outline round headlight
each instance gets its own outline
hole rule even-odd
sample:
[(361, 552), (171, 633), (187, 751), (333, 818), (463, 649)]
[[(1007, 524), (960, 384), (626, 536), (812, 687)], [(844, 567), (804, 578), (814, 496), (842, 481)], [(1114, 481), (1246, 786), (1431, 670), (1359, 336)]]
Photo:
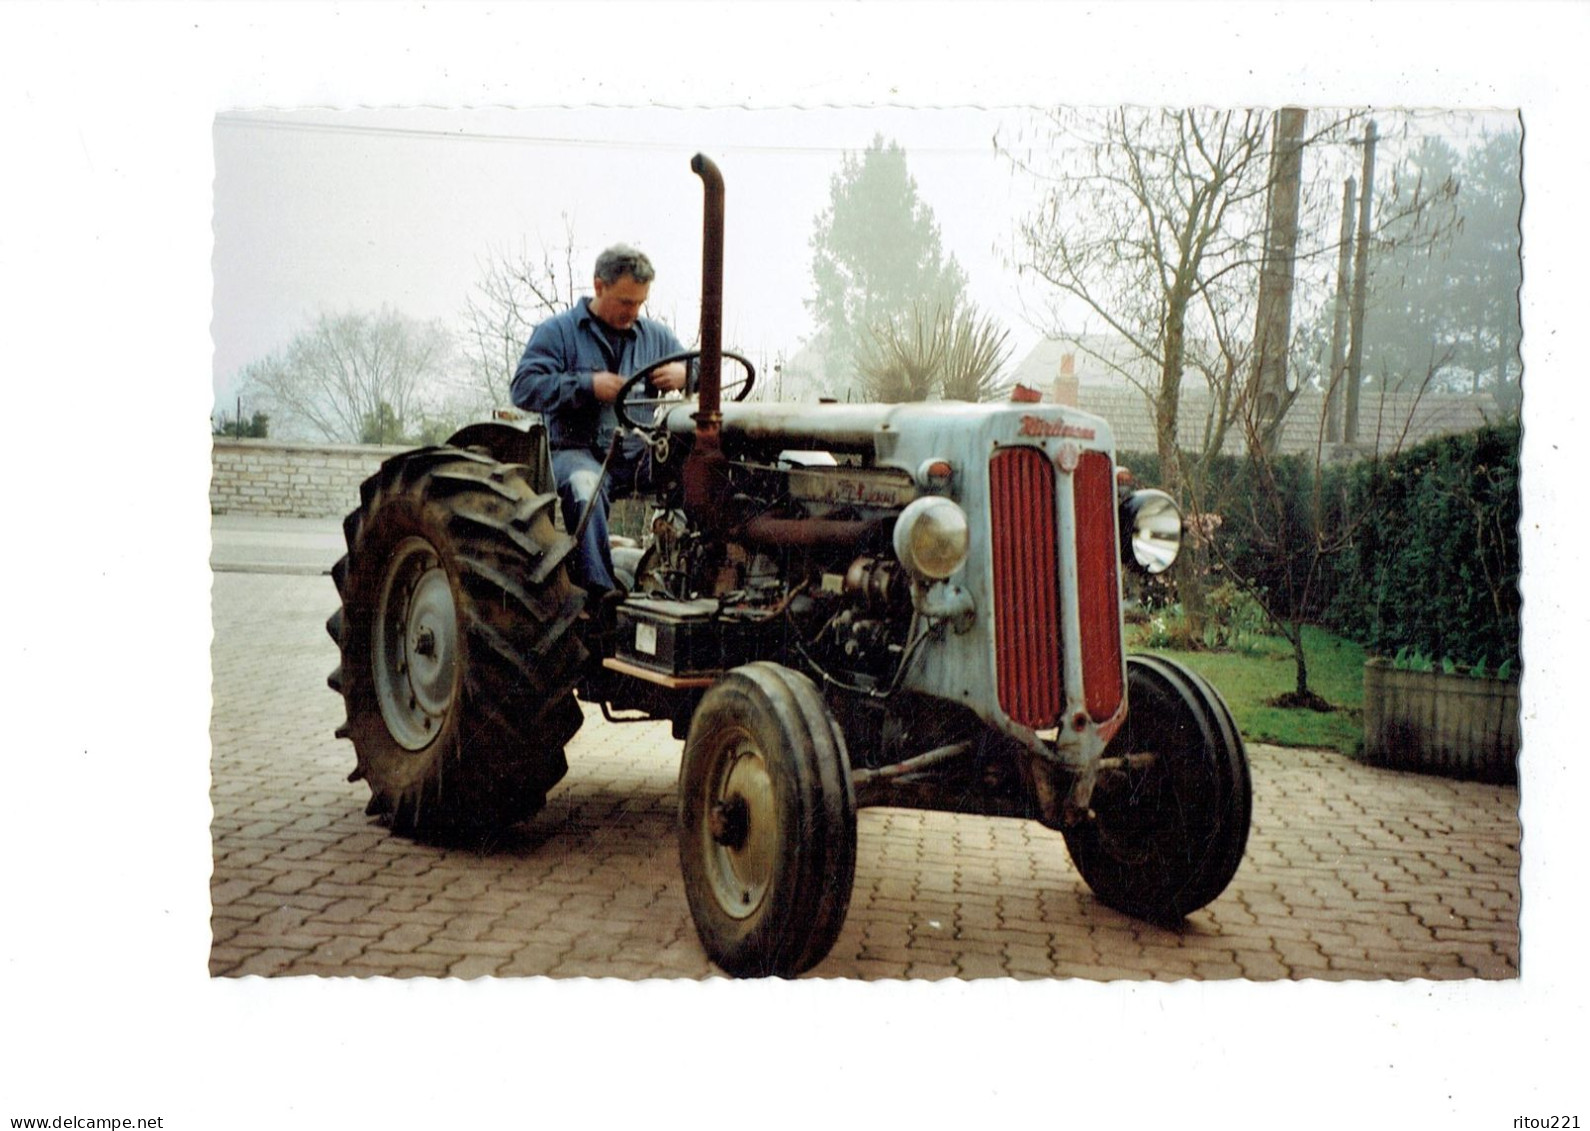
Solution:
[(969, 546), (969, 525), (966, 515), (956, 503), (942, 496), (926, 496), (913, 501), (900, 515), (894, 527), (893, 542), (897, 557), (911, 574), (929, 580), (943, 580), (957, 571), (966, 560)]
[(1122, 503), (1122, 517), (1123, 551), (1129, 552), (1131, 562), (1148, 574), (1160, 574), (1172, 565), (1178, 556), (1182, 534), (1182, 515), (1174, 499), (1163, 491), (1149, 489), (1136, 491), (1127, 496)]

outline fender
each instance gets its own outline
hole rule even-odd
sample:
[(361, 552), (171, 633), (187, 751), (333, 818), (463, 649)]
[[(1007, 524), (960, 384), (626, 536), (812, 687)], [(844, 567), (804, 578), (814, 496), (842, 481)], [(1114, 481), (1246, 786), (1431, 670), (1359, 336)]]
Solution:
[(485, 421), (467, 425), (448, 438), (445, 445), (456, 448), (480, 450), (502, 464), (523, 464), (531, 469), (532, 488), (539, 493), (552, 493), (555, 486), (550, 460), (550, 449), (545, 426), (537, 416), (527, 415), (521, 419)]

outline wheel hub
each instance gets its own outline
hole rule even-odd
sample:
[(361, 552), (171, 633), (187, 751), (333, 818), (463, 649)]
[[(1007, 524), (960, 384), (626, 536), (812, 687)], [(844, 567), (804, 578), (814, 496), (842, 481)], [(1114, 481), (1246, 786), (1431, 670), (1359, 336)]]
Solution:
[(736, 796), (713, 804), (708, 819), (709, 831), (715, 844), (734, 849), (742, 848), (746, 840), (749, 824), (749, 810), (744, 797)]
[(408, 750), (422, 750), (435, 738), (455, 701), (458, 663), (457, 611), (451, 582), (434, 548), (423, 539), (410, 538), (398, 546), (391, 557), (377, 610), (372, 656), (377, 697), (384, 722), (395, 741)]
[(748, 734), (725, 741), (717, 776), (705, 810), (702, 831), (707, 840), (707, 868), (712, 889), (722, 911), (733, 918), (747, 918), (757, 911), (767, 894), (776, 867), (779, 835), (776, 804), (768, 767)]

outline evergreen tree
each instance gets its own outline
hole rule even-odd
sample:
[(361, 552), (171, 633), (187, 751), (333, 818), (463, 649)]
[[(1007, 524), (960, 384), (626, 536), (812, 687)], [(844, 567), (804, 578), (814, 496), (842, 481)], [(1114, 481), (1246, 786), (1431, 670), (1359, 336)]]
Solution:
[(1450, 391), (1492, 391), (1506, 405), (1516, 397), (1521, 329), (1518, 298), (1521, 276), (1519, 221), (1522, 207), (1519, 134), (1510, 131), (1489, 137), (1463, 152), (1438, 137), (1424, 140), (1398, 175), (1424, 186), (1452, 180), (1457, 193), (1443, 212), (1418, 218), (1420, 224), (1445, 223), (1444, 234), (1433, 242), (1411, 238), (1412, 229), (1388, 232), (1377, 244), (1371, 263), (1371, 302), (1366, 333), (1365, 378), (1395, 384), (1434, 372), (1434, 386)]
[(212, 418), (212, 435), (218, 437), (249, 438), (267, 438), (269, 433), (269, 415), (256, 410), (251, 417), (234, 419), (231, 415), (223, 412), (219, 417)]
[(903, 328), (915, 309), (931, 320), (939, 309), (948, 312), (957, 306), (965, 287), (965, 275), (953, 256), (946, 258), (932, 209), (921, 200), (902, 148), (878, 135), (861, 155), (846, 154), (831, 182), (830, 204), (816, 219), (812, 240), (814, 295), (806, 304), (827, 341), (829, 364), (855, 371), (874, 336)]

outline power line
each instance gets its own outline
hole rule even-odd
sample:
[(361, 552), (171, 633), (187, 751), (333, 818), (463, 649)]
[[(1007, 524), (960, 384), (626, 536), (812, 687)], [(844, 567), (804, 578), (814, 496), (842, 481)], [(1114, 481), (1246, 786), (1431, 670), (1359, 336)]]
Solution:
[[(469, 129), (300, 120), (255, 117), (246, 111), (217, 114), (216, 125), (253, 129), (317, 134), (380, 137), (426, 141), (446, 141), (592, 150), (669, 152), (692, 148), (692, 144), (647, 140), (604, 138), (599, 139), (483, 131)], [(1479, 109), (1404, 108), (1391, 112), (1398, 120), (1398, 141), (1405, 146), (1428, 137), (1456, 140), (1466, 148), (1487, 135), (1490, 127), (1506, 122), (1507, 112)], [(747, 114), (848, 110), (852, 111), (936, 113), (945, 111), (1039, 113), (1056, 108), (1031, 105), (961, 105), (927, 106), (826, 104), (811, 106), (793, 105), (770, 107), (702, 106), (694, 107), (657, 104), (646, 106), (595, 105), (576, 107), (536, 107), (536, 112), (583, 110), (601, 112), (648, 110), (675, 113), (736, 111)], [(834, 156), (858, 152), (864, 148), (829, 145), (730, 144), (714, 147), (719, 153)], [(907, 150), (911, 156), (986, 156), (990, 147), (914, 145)], [(1351, 152), (1362, 146), (1360, 139), (1342, 138), (1325, 142)]]
[[(671, 151), (689, 147), (685, 144), (656, 141), (576, 138), (421, 127), (285, 120), (246, 117), (238, 114), (221, 114), (216, 116), (216, 125), (294, 132), (381, 136), (422, 140), (455, 141), (592, 149)], [(747, 153), (833, 155), (856, 151), (859, 147), (812, 145), (729, 144), (719, 147), (722, 152)], [(910, 154), (976, 155), (988, 153), (988, 146), (912, 146)]]

